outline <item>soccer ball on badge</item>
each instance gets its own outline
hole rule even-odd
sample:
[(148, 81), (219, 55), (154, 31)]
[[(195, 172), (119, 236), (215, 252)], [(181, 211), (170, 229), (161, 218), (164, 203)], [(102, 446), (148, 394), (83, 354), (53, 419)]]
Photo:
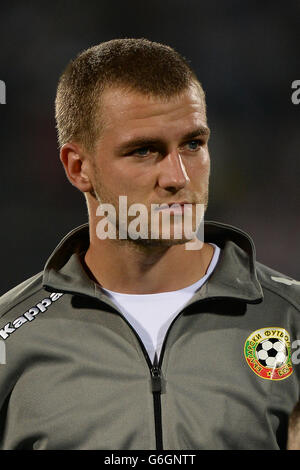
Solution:
[(265, 367), (273, 368), (273, 367), (277, 368), (283, 365), (286, 361), (288, 354), (287, 348), (283, 342), (276, 338), (270, 338), (264, 340), (257, 345), (256, 352), (257, 358), (261, 365)]

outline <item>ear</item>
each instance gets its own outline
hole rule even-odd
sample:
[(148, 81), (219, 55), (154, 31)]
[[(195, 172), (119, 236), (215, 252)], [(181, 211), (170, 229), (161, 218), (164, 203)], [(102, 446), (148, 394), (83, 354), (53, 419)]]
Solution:
[(67, 143), (62, 146), (60, 153), (60, 159), (64, 167), (65, 172), (67, 177), (71, 184), (82, 192), (89, 192), (93, 188), (88, 175), (88, 171), (90, 166), (90, 162), (86, 155), (78, 144), (74, 143)]

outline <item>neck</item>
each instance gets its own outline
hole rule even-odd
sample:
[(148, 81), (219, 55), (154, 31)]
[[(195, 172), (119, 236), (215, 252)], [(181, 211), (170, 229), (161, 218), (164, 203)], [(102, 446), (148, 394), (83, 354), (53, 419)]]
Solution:
[(98, 239), (96, 235), (96, 227), (95, 220), (91, 219), (90, 224), (90, 244), (84, 259), (90, 275), (102, 286), (110, 290), (130, 294), (151, 294), (171, 291), (180, 289), (192, 284), (205, 275), (213, 255), (214, 249), (211, 245), (204, 243), (200, 250), (186, 250), (184, 244), (180, 245), (167, 246), (140, 245), (132, 241), (124, 240)]

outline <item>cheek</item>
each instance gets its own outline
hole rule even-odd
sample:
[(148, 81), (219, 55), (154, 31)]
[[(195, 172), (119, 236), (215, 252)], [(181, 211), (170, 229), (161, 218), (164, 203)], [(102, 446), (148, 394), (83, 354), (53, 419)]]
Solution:
[(119, 160), (113, 163), (111, 162), (106, 164), (103, 161), (101, 166), (98, 170), (98, 179), (100, 183), (108, 191), (116, 196), (125, 195), (134, 199), (132, 200), (143, 200), (143, 196), (146, 190), (153, 186), (155, 179), (153, 168), (153, 166), (142, 164), (132, 164), (129, 160), (122, 160), (124, 161)]
[(210, 174), (210, 157), (208, 152), (207, 151), (204, 163), (205, 168), (208, 175)]
[(152, 187), (155, 182), (157, 178), (157, 166), (152, 159), (136, 162), (128, 161), (123, 163), (121, 171), (119, 170), (120, 178), (126, 179), (126, 184), (132, 193), (133, 192), (143, 191), (146, 188)]
[(210, 172), (210, 159), (208, 151), (203, 151), (200, 155), (195, 158), (191, 158), (186, 161), (185, 163), (185, 167), (188, 175), (190, 179), (206, 178), (209, 176)]

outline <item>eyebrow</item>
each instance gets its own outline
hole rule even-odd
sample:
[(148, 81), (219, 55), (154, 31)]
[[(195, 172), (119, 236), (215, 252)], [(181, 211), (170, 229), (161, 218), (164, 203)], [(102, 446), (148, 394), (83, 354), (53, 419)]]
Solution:
[[(165, 142), (161, 138), (157, 138), (139, 137), (140, 138), (131, 139), (123, 143), (116, 148), (116, 152), (124, 154), (129, 151), (135, 148), (151, 146), (158, 145), (165, 145)], [(185, 141), (190, 140), (197, 137), (208, 137), (210, 134), (210, 129), (206, 126), (201, 126), (189, 132), (181, 137), (181, 141)]]
[(188, 140), (196, 137), (203, 136), (203, 137), (211, 135), (210, 134), (210, 129), (206, 126), (202, 126), (190, 132), (183, 136), (182, 140)]

